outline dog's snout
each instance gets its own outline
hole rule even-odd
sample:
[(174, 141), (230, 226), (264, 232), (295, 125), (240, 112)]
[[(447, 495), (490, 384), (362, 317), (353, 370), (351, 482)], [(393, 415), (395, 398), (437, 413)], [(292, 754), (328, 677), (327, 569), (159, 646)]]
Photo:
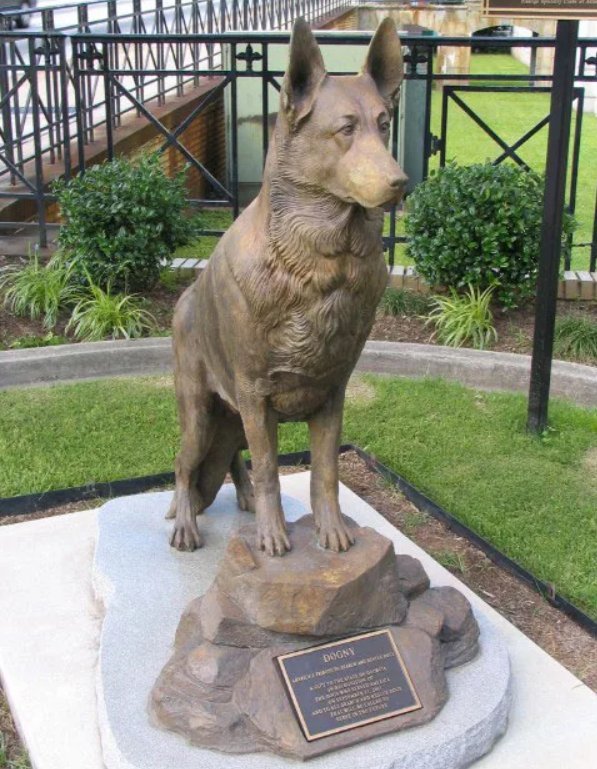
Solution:
[(408, 178), (404, 175), (397, 175), (390, 180), (390, 188), (397, 190), (401, 190), (406, 184)]

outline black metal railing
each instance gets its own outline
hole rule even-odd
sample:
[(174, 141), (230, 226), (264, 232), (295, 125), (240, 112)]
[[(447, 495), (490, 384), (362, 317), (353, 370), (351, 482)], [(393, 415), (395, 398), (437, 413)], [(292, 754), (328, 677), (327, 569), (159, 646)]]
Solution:
[[(104, 124), (99, 96), (102, 78), (92, 63), (97, 61), (97, 45), (91, 40), (79, 41), (80, 35), (106, 34), (116, 36), (110, 46), (109, 68), (119, 71), (124, 68), (133, 72), (135, 97), (141, 104), (151, 100), (163, 105), (169, 93), (182, 96), (186, 85), (198, 85), (200, 75), (208, 70), (221, 69), (221, 47), (217, 36), (229, 30), (271, 30), (288, 28), (299, 14), (312, 22), (348, 8), (350, 0), (158, 0), (133, 0), (128, 4), (110, 0), (83, 4), (36, 10), (42, 17), (45, 32), (7, 33), (0, 47), (0, 90), (3, 148), (9, 166), (0, 169), (0, 179), (9, 172), (13, 185), (39, 152), (47, 155), (51, 164), (69, 155), (66, 145), (73, 133), (77, 109), (82, 109), (85, 141), (93, 141), (97, 128)], [(55, 15), (68, 7), (77, 10), (77, 24), (71, 35), (71, 26), (54, 31)], [(118, 126), (125, 114), (134, 108), (117, 94), (113, 100), (112, 118)], [(77, 83), (83, 76), (84, 84), (77, 95)], [(90, 8), (101, 13), (90, 19)], [(200, 35), (211, 35), (210, 42)], [(145, 41), (160, 39), (158, 44)], [(33, 136), (36, 127), (40, 137)]]
[[(151, 33), (3, 33), (0, 48), (0, 107), (2, 118), (0, 157), (0, 198), (26, 198), (36, 202), (40, 244), (47, 238), (45, 206), (54, 199), (47, 187), (48, 168), (67, 176), (86, 167), (86, 147), (103, 141), (109, 158), (113, 155), (115, 140), (128, 115), (136, 115), (151, 124), (163, 140), (161, 150), (174, 147), (205, 180), (211, 191), (206, 197), (188, 201), (195, 206), (229, 206), (236, 216), (239, 210), (237, 98), (240, 83), (247, 78), (261, 81), (260, 103), (255, 105), (255, 114), (260, 116), (263, 158), (267, 149), (271, 113), (277, 111), (270, 94), (271, 87), (278, 89), (283, 71), (270, 68), (270, 48), (289, 43), (289, 33), (272, 31), (196, 32), (185, 27), (182, 31), (161, 30)], [(417, 36), (403, 36), (407, 80), (422, 81), (425, 87), (422, 153), (424, 177), (435, 154), (440, 154), (440, 163), (446, 160), (447, 110), (439, 137), (433, 134), (431, 116), (432, 89), (444, 87), (445, 101), (458, 105), (458, 89), (466, 88), (536, 93), (549, 88), (551, 74), (444, 73), (435, 70), (436, 55), (444, 48), (524, 48), (536, 50), (555, 46), (552, 38), (457, 38)], [(180, 134), (221, 94), (226, 94), (229, 117), (229, 162), (227, 179), (218, 179), (185, 147)], [(162, 105), (170, 94), (180, 96), (199, 84), (211, 86), (179, 125), (167, 127), (156, 115), (156, 106)], [(582, 100), (584, 83), (597, 82), (597, 39), (584, 39), (579, 42), (576, 75), (578, 99)], [(515, 141), (505, 141), (490, 125), (480, 126), (496, 143), (495, 163), (508, 159), (519, 162), (518, 148), (530, 137), (547, 127), (543, 119)], [(324, 32), (316, 34), (325, 54), (326, 47), (349, 45), (365, 48), (372, 35), (368, 32)], [(397, 244), (406, 240), (397, 230), (397, 215), (393, 210), (386, 240), (391, 265)], [(568, 187), (568, 207), (575, 209), (578, 157), (576, 150)], [(313, 14), (340, 12), (349, 3), (311, 3)], [(291, 4), (276, 3), (266, 7), (276, 10), (275, 22), (287, 23), (283, 11)], [(398, 119), (393, 120), (392, 151), (398, 155)], [(228, 9), (263, 8), (263, 4), (236, 3)], [(591, 249), (590, 270), (595, 270), (595, 243), (582, 244)], [(575, 147), (580, 140), (582, 112), (578, 111)], [(357, 71), (365, 51), (353, 64)], [(301, 13), (309, 2), (300, 3)]]
[[(61, 31), (67, 34), (96, 32), (100, 34), (108, 32), (129, 33), (149, 32), (160, 33), (167, 27), (174, 31), (176, 26), (180, 26), (179, 32), (183, 32), (183, 27), (196, 27), (194, 31), (211, 33), (235, 30), (266, 30), (287, 28), (297, 16), (301, 16), (311, 21), (330, 15), (340, 8), (349, 7), (352, 3), (335, 0), (133, 0), (87, 0), (80, 3), (69, 2), (27, 9), (26, 14), (30, 21), (30, 27), (41, 32)], [(21, 11), (0, 11), (0, 30), (10, 30)]]

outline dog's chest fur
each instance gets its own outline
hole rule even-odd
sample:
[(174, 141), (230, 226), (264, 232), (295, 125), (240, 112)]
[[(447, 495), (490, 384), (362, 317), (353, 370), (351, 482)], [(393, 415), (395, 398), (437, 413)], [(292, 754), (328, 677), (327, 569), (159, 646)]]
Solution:
[(317, 408), (333, 386), (339, 383), (352, 368), (371, 327), (378, 302), (387, 282), (387, 273), (383, 257), (381, 241), (382, 213), (342, 206), (340, 212), (328, 203), (327, 209), (320, 204), (317, 210), (285, 207), (283, 217), (277, 218), (275, 209), (270, 222), (267, 252), (252, 270), (245, 283), (245, 293), (253, 316), (262, 330), (267, 347), (267, 371), (258, 384), (264, 395), (268, 395), (277, 411), (289, 417), (303, 415)]

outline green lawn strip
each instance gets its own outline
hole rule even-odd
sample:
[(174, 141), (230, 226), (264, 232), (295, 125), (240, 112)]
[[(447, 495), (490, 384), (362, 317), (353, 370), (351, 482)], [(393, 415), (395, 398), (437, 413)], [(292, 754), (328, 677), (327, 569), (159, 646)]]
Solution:
[[(208, 259), (219, 241), (219, 237), (211, 236), (201, 236), (184, 247), (182, 246), (177, 249), (174, 256), (178, 258), (191, 258)], [(200, 223), (203, 230), (226, 230), (232, 222), (232, 212), (229, 210), (204, 209), (199, 214)]]
[(349, 408), (346, 415), (345, 438), (368, 450), (489, 541), (540, 578), (555, 584), (556, 589), (591, 613), (597, 616), (597, 585), (591, 576), (597, 557), (597, 483), (581, 465), (588, 450), (597, 446), (597, 411), (586, 411), (555, 400), (550, 413), (554, 430), (541, 441), (525, 433), (526, 399), (519, 395), (478, 393), (453, 384), (432, 380), (418, 382), (374, 379), (377, 395), (374, 403)]
[(81, 485), (89, 482), (111, 480), (155, 473), (171, 469), (179, 436), (171, 379), (123, 379), (0, 393), (0, 497)]
[[(597, 451), (597, 412), (554, 401), (551, 408), (552, 431), (542, 440), (531, 437), (524, 431), (526, 402), (522, 395), (481, 393), (438, 380), (369, 379), (377, 393), (374, 401), (347, 403), (344, 438), (370, 451), (470, 527), (593, 616), (597, 616), (597, 585), (593, 577), (597, 553), (597, 482), (583, 462), (588, 450)], [(146, 378), (133, 380), (113, 380), (0, 393), (0, 497), (161, 472), (172, 468), (179, 434), (170, 379)], [(284, 424), (280, 431), (280, 453), (308, 448), (306, 426)]]

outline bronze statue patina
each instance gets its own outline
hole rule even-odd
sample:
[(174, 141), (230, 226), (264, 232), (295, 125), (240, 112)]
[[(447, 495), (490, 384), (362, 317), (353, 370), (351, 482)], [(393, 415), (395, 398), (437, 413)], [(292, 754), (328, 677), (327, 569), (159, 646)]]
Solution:
[[(335, 77), (327, 75), (319, 48), (306, 22), (298, 19), (293, 30), (288, 68), (282, 84), (279, 114), (266, 162), (261, 192), (221, 239), (201, 277), (182, 295), (174, 315), (175, 383), (183, 441), (176, 462), (176, 491), (168, 517), (176, 517), (170, 544), (180, 550), (193, 550), (203, 544), (195, 516), (212, 503), (229, 469), (236, 485), (239, 507), (256, 512), (257, 546), (271, 555), (283, 555), (290, 547), (281, 502), (277, 462), (277, 428), (279, 421), (308, 421), (312, 456), (311, 502), (320, 544), (336, 552), (347, 550), (354, 541), (339, 509), (337, 460), (346, 385), (373, 323), (376, 307), (388, 280), (381, 239), (384, 205), (398, 201), (407, 178), (388, 150), (390, 119), (403, 75), (401, 47), (393, 22), (386, 18), (375, 33), (360, 75)], [(248, 446), (252, 455), (254, 489), (240, 452)]]

